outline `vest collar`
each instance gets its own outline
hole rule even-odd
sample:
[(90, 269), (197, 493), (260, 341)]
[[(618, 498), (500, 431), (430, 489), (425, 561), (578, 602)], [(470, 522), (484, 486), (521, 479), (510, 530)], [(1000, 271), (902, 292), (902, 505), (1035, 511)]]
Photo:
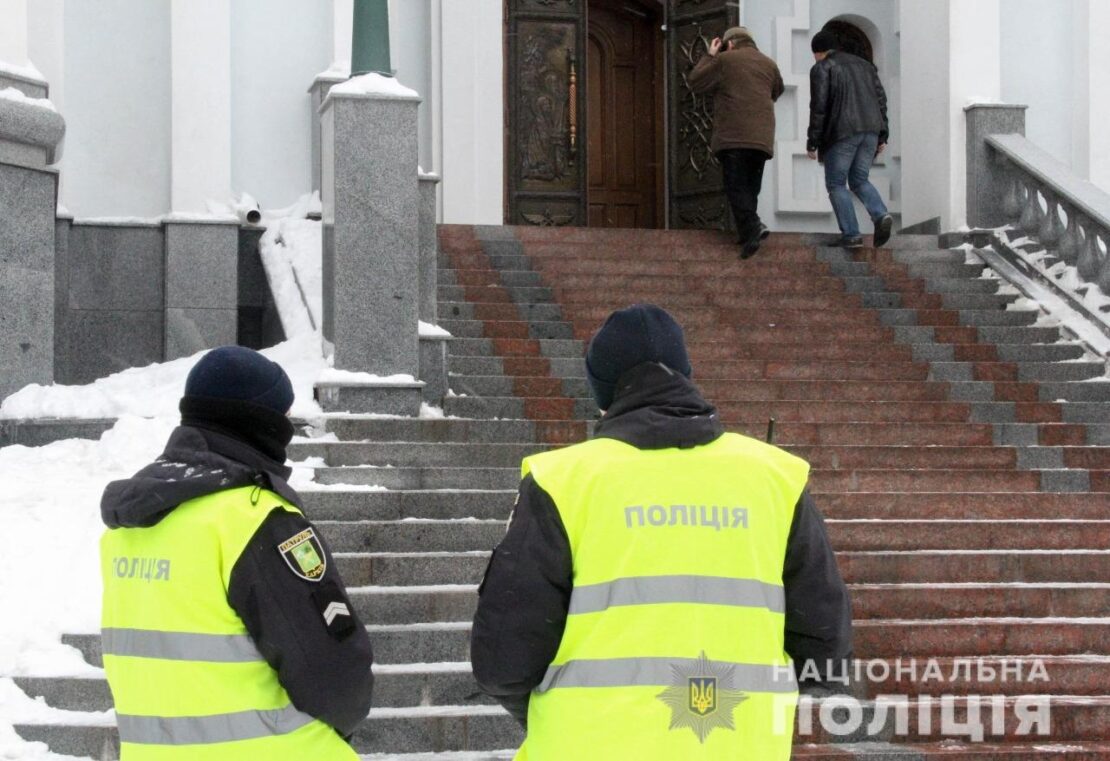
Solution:
[(707, 402), (688, 378), (658, 363), (644, 363), (623, 374), (618, 381), (613, 404), (595, 427), (594, 437), (616, 439), (640, 449), (689, 448), (710, 443), (718, 438), (724, 431), (715, 407)]

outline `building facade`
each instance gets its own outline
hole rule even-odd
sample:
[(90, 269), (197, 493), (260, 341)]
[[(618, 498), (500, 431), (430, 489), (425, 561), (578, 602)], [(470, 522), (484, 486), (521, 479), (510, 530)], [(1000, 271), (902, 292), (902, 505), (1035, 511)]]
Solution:
[[(873, 172), (877, 184), (906, 229), (952, 231), (966, 223), (964, 109), (972, 101), (1028, 104), (1026, 135), (1082, 177), (1110, 188), (1110, 100), (1110, 52), (1099, 42), (1110, 33), (1110, 4), (1102, 0), (674, 0), (390, 0), (391, 48), (397, 78), (420, 93), (420, 165), (441, 176), (439, 217), (443, 222), (678, 227), (718, 226), (725, 220), (715, 162), (708, 150), (711, 104), (688, 93), (683, 76), (710, 38), (737, 21), (749, 27), (761, 49), (778, 63), (787, 89), (777, 108), (778, 151), (765, 176), (761, 213), (776, 230), (834, 230), (819, 166), (805, 157), (810, 37), (830, 21), (872, 57), (888, 90), (892, 141)], [(42, 76), (67, 124), (59, 202), (78, 218), (144, 217), (205, 212), (209, 203), (249, 192), (265, 208), (283, 208), (313, 189), (313, 87), (343, 78), (350, 53), (353, 0), (0, 0), (0, 59), (14, 72)]]

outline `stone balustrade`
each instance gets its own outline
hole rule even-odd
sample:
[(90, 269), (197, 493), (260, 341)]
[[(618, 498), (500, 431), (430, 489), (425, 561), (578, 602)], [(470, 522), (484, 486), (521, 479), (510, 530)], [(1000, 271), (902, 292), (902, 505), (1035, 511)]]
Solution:
[(1004, 188), (1001, 209), (1007, 220), (1069, 266), (1074, 267), (1083, 282), (1096, 284), (1102, 292), (1110, 295), (1110, 256), (1106, 253), (1110, 242), (1110, 194), (1073, 174), (1069, 168), (1019, 134), (988, 135), (985, 143), (998, 163)]

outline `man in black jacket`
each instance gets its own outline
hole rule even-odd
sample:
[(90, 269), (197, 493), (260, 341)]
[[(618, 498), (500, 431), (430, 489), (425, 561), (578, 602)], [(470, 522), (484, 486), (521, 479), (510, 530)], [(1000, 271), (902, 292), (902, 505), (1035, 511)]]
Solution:
[[(174, 745), (187, 753), (189, 743), (235, 742), (241, 757), (301, 757), (311, 750), (313, 757), (333, 761), (357, 757), (342, 738), (351, 735), (369, 711), (373, 683), (371, 646), (366, 632), (348, 598), (336, 564), (322, 536), (302, 514), (300, 498), (287, 482), (286, 449), (295, 431), (287, 415), (295, 396), (283, 368), (253, 350), (232, 346), (209, 351), (190, 372), (180, 404), (181, 425), (173, 431), (161, 457), (131, 478), (109, 484), (102, 497), (101, 514), (108, 529), (101, 542), (105, 581), (103, 638), (106, 666), (125, 746)], [(166, 684), (155, 703), (137, 687), (152, 674), (182, 678), (183, 684)], [(227, 711), (245, 701), (252, 710)]]
[(893, 220), (875, 187), (869, 181), (870, 168), (876, 156), (885, 149), (889, 134), (886, 97), (876, 67), (868, 61), (837, 49), (839, 41), (833, 32), (824, 30), (813, 37), (811, 46), (816, 62), (810, 72), (811, 96), (807, 149), (808, 157), (824, 161), (826, 186), (841, 233), (838, 245), (848, 248), (862, 247), (862, 240), (849, 188), (863, 203), (874, 224), (874, 247), (880, 247), (888, 241), (892, 230)]
[[(550, 685), (550, 668), (576, 607), (571, 602), (577, 574), (582, 574), (561, 514), (564, 508), (530, 473), (522, 480), (506, 536), (496, 548), (479, 591), (480, 598), (472, 632), (471, 655), (475, 677), (485, 692), (499, 701), (527, 730), (530, 700)], [(714, 407), (704, 400), (689, 378), (691, 370), (680, 328), (664, 310), (647, 304), (615, 312), (592, 340), (586, 357), (587, 375), (603, 416), (595, 427), (594, 438), (612, 439), (636, 449), (659, 469), (694, 462), (684, 458), (725, 444), (726, 435)], [(824, 523), (802, 479), (793, 508), (781, 568), (784, 622), (783, 648), (792, 658), (799, 678), (829, 679), (828, 663), (839, 671), (851, 652), (851, 616), (849, 598), (827, 538)], [(804, 467), (800, 461), (761, 443), (747, 440), (753, 458), (738, 457), (720, 472), (722, 484), (746, 468), (787, 458)], [(600, 530), (613, 505), (582, 505), (585, 516), (570, 532)], [(630, 496), (640, 485), (623, 481), (627, 474), (618, 469), (605, 480)], [(676, 534), (712, 553), (715, 534)], [(637, 555), (640, 566), (658, 569), (675, 559)], [(627, 638), (649, 641), (675, 634), (671, 632), (627, 632)], [(617, 555), (641, 552), (630, 533), (627, 546), (618, 540), (612, 551)], [(761, 499), (736, 491), (730, 494), (738, 503), (755, 505)], [(774, 510), (768, 508), (752, 519), (766, 530)], [(746, 552), (746, 539), (737, 536), (727, 551)], [(721, 568), (731, 562), (728, 558), (708, 559), (706, 568)], [(688, 623), (692, 631), (699, 631), (698, 613), (691, 607)], [(699, 500), (697, 486), (681, 490), (685, 499)], [(751, 632), (735, 630), (735, 643), (745, 643)], [(636, 451), (620, 450), (635, 459)], [(778, 566), (771, 575), (778, 582)]]

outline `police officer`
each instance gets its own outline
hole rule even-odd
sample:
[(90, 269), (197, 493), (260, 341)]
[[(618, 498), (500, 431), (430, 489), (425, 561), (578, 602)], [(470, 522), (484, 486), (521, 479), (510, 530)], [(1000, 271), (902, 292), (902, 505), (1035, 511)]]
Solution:
[(798, 673), (828, 677), (828, 662), (843, 663), (852, 650), (849, 600), (819, 514), (807, 491), (808, 463), (768, 444), (724, 431), (715, 410), (694, 387), (682, 330), (669, 314), (656, 306), (638, 305), (613, 313), (588, 345), (586, 373), (602, 414), (591, 441), (527, 458), (508, 533), (494, 551), (481, 586), (470, 646), (476, 681), (520, 722), (528, 734), (517, 759), (759, 759), (789, 759)]
[(359, 758), (342, 736), (350, 735), (369, 710), (372, 686), (370, 642), (348, 599), (333, 558), (320, 534), (302, 515), (300, 498), (287, 482), (286, 448), (295, 431), (287, 416), (295, 395), (283, 368), (248, 348), (224, 347), (208, 352), (190, 372), (180, 406), (182, 421), (159, 458), (130, 479), (110, 483), (102, 497), (102, 517), (108, 528), (100, 541), (103, 582), (102, 637), (105, 669), (115, 704), (123, 760), (239, 761), (284, 759), (353, 760)]

